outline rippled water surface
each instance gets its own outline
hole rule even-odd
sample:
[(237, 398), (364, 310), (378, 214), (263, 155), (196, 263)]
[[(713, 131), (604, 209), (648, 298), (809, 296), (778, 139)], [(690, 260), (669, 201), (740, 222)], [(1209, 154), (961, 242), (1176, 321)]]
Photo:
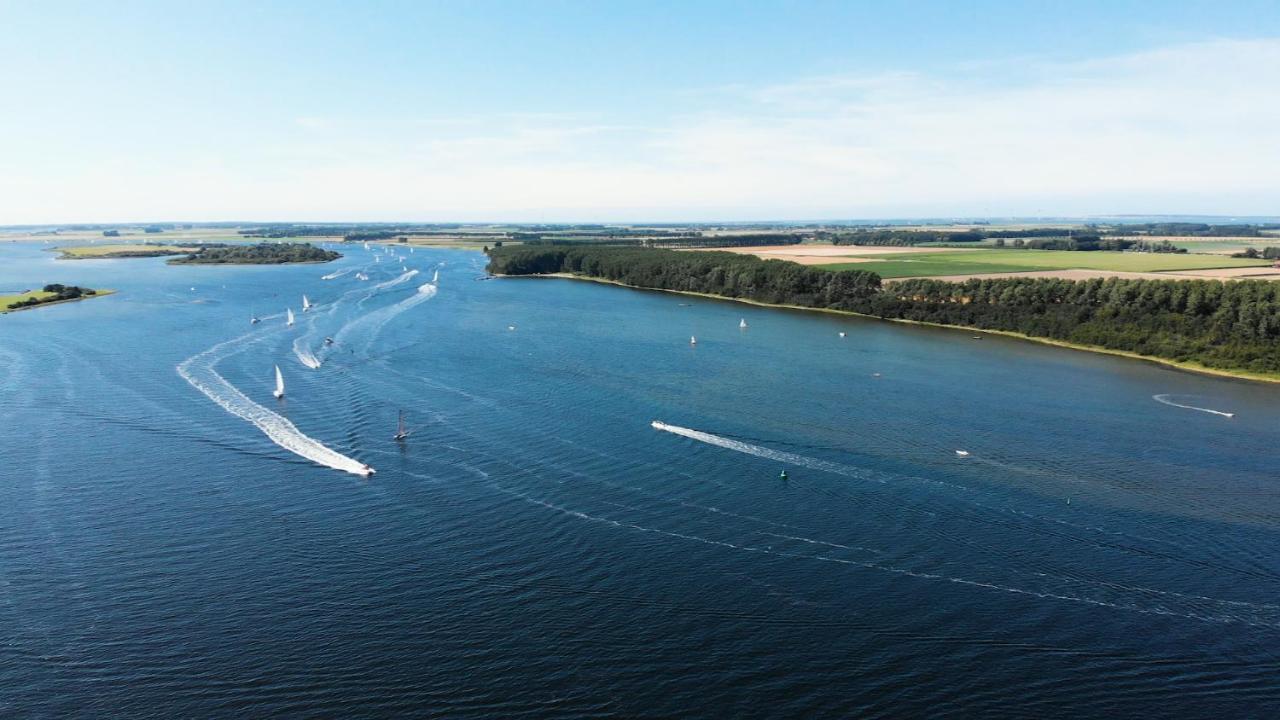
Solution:
[[(1275, 717), (1280, 711), (1280, 389), (993, 337), (767, 309), (562, 280), (483, 278), (480, 253), (420, 249), (399, 259), (354, 247), (333, 265), (273, 267), (165, 266), (162, 260), (57, 261), (38, 244), (0, 245), (0, 291), (58, 282), (119, 289), (117, 296), (0, 316), (0, 714), (25, 717), (184, 716), (696, 717), (773, 716)], [(412, 433), (402, 444), (392, 439), (401, 409)], [(286, 378), (285, 398), (273, 399), (275, 364)]]

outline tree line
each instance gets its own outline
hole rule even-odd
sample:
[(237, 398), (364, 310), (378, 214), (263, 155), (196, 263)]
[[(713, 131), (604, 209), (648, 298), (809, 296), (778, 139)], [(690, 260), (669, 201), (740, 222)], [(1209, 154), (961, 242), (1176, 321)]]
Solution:
[(315, 247), (307, 243), (265, 243), (253, 245), (207, 245), (188, 255), (170, 260), (170, 264), (275, 264), (317, 262), (329, 262), (343, 256), (339, 253)]
[(517, 247), (495, 248), (489, 252), (489, 272), (512, 275), (571, 273), (611, 280), (638, 287), (695, 292), (781, 304), (852, 311), (878, 317), (1005, 331), (1224, 369), (1280, 374), (1280, 282), (1197, 280), (1002, 278), (954, 282), (926, 279), (905, 280), (882, 286), (880, 276), (864, 270), (827, 271), (783, 261), (723, 252), (684, 252), (656, 249), (605, 247)]

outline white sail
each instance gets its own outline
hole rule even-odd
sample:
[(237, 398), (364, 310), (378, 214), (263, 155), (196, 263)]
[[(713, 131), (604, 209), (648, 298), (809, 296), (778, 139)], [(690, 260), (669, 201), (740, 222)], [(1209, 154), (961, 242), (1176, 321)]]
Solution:
[(739, 326), (741, 329), (745, 329), (749, 326), (748, 325), (744, 317), (740, 322)]
[(312, 306), (311, 302), (309, 300), (305, 294), (302, 297), (302, 303), (303, 311), (306, 312), (310, 310)]
[(696, 336), (691, 336), (690, 343), (692, 345), (696, 345), (697, 343)]
[(295, 322), (295, 318), (293, 313), (291, 309), (287, 309), (287, 326), (292, 326)]
[(432, 282), (434, 284), (438, 283), (439, 272), (437, 268), (434, 273), (433, 275)]
[(273, 394), (277, 399), (282, 398), (285, 390), (283, 377), (280, 369), (277, 364), (275, 367), (276, 387)]

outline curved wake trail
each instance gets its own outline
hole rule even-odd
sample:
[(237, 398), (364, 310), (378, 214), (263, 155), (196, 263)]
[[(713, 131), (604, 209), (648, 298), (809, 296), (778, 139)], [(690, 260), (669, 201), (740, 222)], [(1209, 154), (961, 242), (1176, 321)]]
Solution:
[(884, 481), (871, 478), (851, 467), (804, 456), (771, 449), (687, 428), (671, 425), (655, 420), (650, 424), (653, 428), (719, 447), (767, 459), (826, 472), (862, 479), (868, 479), (883, 483)]
[(295, 339), (293, 343), (293, 351), (298, 360), (305, 366), (311, 369), (317, 369), (321, 366), (321, 362), (306, 345), (306, 341), (310, 334), (306, 336), (302, 336)]
[[(434, 297), (439, 287), (431, 282), (420, 286), (413, 295), (397, 303), (371, 312), (349, 323), (338, 331), (335, 337), (336, 344), (343, 345), (354, 332), (367, 330), (369, 338), (373, 338), (387, 324), (398, 315)], [(397, 278), (375, 286), (373, 290), (380, 290), (404, 283), (419, 273), (417, 270), (410, 270)]]
[(1175, 402), (1169, 399), (1173, 395), (1167, 394), (1159, 394), (1151, 396), (1154, 400), (1165, 405), (1207, 413), (1229, 418), (1233, 418), (1235, 413), (1226, 412), (1213, 409), (1194, 406)]
[(191, 385), (228, 412), (254, 425), (277, 445), (299, 456), (321, 465), (362, 476), (368, 475), (373, 470), (366, 465), (334, 450), (304, 434), (288, 419), (254, 402), (217, 372), (216, 366), (238, 342), (250, 337), (251, 333), (216, 345), (184, 361), (177, 366), (177, 373)]
[(331, 280), (336, 279), (356, 270), (358, 268), (349, 268), (342, 270), (336, 271), (325, 275), (320, 278), (323, 280)]

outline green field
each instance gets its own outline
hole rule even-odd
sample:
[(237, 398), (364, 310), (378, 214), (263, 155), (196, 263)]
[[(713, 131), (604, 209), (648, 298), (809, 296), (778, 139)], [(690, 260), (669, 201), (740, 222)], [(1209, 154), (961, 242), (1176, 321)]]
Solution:
[(1269, 265), (1268, 261), (1208, 255), (1138, 253), (1095, 251), (1073, 251), (993, 249), (931, 253), (912, 253), (877, 255), (875, 262), (837, 263), (818, 266), (830, 270), (864, 270), (876, 273), (886, 278), (975, 274), (984, 273), (1079, 269), (1133, 272), (1151, 272)]

